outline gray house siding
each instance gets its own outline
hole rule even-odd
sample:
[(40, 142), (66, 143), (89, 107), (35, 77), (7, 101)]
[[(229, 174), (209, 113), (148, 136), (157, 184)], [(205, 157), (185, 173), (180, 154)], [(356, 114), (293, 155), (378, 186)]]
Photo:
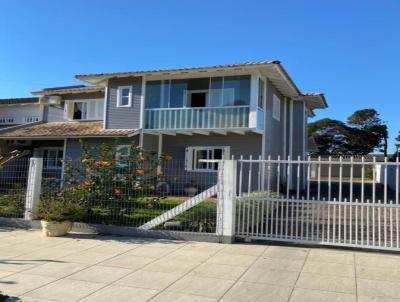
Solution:
[[(266, 109), (265, 112), (265, 131), (266, 135), (265, 144), (265, 157), (271, 156), (271, 158), (275, 159), (279, 156), (283, 157), (284, 155), (284, 116), (284, 105), (285, 99), (278, 90), (274, 87), (270, 81), (267, 81)], [(272, 111), (273, 109), (273, 95), (276, 95), (280, 100), (280, 119), (279, 121), (273, 117)]]
[[(247, 159), (251, 155), (256, 158), (261, 155), (262, 139), (261, 134), (250, 133), (243, 135), (238, 135), (234, 134), (225, 136), (219, 135), (212, 135), (208, 136), (200, 135), (187, 136), (183, 135), (169, 136), (163, 136), (163, 153), (171, 155), (175, 160), (170, 164), (166, 162), (165, 176), (175, 176), (175, 184), (171, 187), (180, 190), (188, 183), (194, 183), (202, 190), (216, 184), (217, 180), (217, 172), (198, 172), (185, 170), (185, 153), (186, 147), (195, 146), (230, 146), (230, 157), (234, 156), (237, 160), (242, 155)], [(246, 192), (248, 183), (248, 165), (245, 165), (243, 171), (242, 190)], [(256, 180), (257, 176), (257, 172), (254, 168), (251, 179)], [(257, 182), (253, 180), (252, 184), (253, 188), (257, 188)]]
[(173, 156), (176, 159), (185, 160), (185, 148), (192, 146), (230, 146), (230, 155), (239, 158), (242, 154), (246, 159), (251, 155), (257, 158), (261, 153), (261, 135), (252, 133), (248, 133), (244, 135), (231, 134), (226, 136), (220, 135), (212, 135), (208, 136), (200, 135), (187, 136), (183, 135), (169, 136), (163, 136), (163, 152)]
[[(105, 124), (107, 129), (138, 129), (140, 126), (141, 100), (142, 100), (142, 77), (130, 77), (132, 78), (116, 79), (111, 79), (108, 84), (107, 94), (106, 117), (106, 122)], [(117, 108), (118, 86), (132, 86), (132, 107)]]
[(299, 101), (294, 101), (293, 104), (293, 137), (292, 135), (293, 141), (292, 154), (291, 154), (293, 158), (297, 158), (299, 155), (302, 159), (304, 156), (305, 139), (304, 134), (305, 134), (304, 129), (305, 124), (304, 113), (305, 115), (304, 108), (304, 103)]
[[(138, 137), (134, 137), (130, 138), (87, 138), (82, 140), (89, 148), (95, 156), (95, 149), (102, 144), (109, 144), (111, 145), (117, 142), (122, 145), (127, 144), (138, 144)], [(81, 144), (79, 139), (67, 139), (65, 154), (65, 160), (77, 160), (81, 158), (82, 154)]]

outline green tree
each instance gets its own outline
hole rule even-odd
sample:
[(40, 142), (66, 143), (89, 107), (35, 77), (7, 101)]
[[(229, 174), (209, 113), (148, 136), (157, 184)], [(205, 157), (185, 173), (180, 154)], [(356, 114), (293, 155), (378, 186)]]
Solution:
[(353, 151), (357, 151), (362, 154), (367, 154), (372, 152), (377, 149), (382, 152), (387, 156), (388, 142), (388, 134), (387, 125), (380, 119), (379, 114), (375, 109), (363, 109), (361, 110), (355, 111), (352, 115), (348, 117), (347, 122), (349, 126), (354, 128), (353, 134), (356, 135), (351, 138), (351, 143)]
[(309, 124), (309, 134), (313, 136), (319, 149), (319, 154), (330, 155), (348, 154), (348, 149), (349, 141), (348, 143), (349, 131), (350, 130), (343, 122), (336, 120), (325, 118)]
[(400, 154), (400, 131), (399, 134), (396, 136), (395, 141), (396, 141), (395, 144), (397, 156)]
[(323, 119), (309, 124), (309, 133), (314, 137), (319, 149), (319, 154), (330, 155), (367, 155), (377, 149), (387, 155), (388, 135), (387, 127), (384, 122), (380, 119), (379, 115), (375, 109), (364, 109), (356, 111), (347, 119), (347, 123), (331, 119)]

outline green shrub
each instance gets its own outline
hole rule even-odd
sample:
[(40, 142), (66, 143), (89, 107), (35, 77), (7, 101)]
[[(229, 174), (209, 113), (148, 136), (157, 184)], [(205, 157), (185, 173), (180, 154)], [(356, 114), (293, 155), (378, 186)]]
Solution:
[(1, 195), (0, 198), (0, 216), (3, 217), (22, 217), (24, 212), (25, 206), (25, 194), (23, 193), (16, 193), (18, 194), (13, 194)]
[(84, 207), (82, 204), (71, 199), (71, 194), (65, 194), (65, 192), (61, 192), (54, 196), (43, 196), (37, 206), (33, 211), (33, 215), (35, 219), (48, 221), (59, 222), (69, 221), (72, 222), (81, 220), (85, 215), (86, 212)]

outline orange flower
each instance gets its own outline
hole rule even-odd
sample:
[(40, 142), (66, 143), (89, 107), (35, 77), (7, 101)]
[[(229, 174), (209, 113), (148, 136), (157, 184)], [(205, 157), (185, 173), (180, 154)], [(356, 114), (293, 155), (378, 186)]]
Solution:
[(144, 169), (137, 169), (136, 171), (136, 175), (143, 175), (145, 173)]
[(154, 207), (152, 203), (147, 203), (145, 206), (146, 209), (152, 209)]
[(145, 157), (141, 156), (138, 158), (138, 160), (143, 162), (144, 160), (145, 162)]
[(88, 159), (82, 159), (81, 162), (82, 163), (84, 164), (90, 162), (90, 160)]
[(111, 162), (105, 161), (98, 161), (97, 163), (96, 161), (94, 165), (97, 166), (103, 166), (101, 167), (107, 166), (111, 166), (112, 164)]
[(87, 180), (86, 180), (82, 183), (82, 187), (85, 189), (88, 189), (91, 185), (89, 181)]
[(122, 192), (121, 188), (115, 188), (115, 194), (120, 195)]
[(90, 168), (86, 168), (85, 171), (87, 173), (91, 173), (91, 169)]
[(164, 160), (169, 161), (173, 159), (173, 157), (169, 155), (165, 155), (164, 158)]

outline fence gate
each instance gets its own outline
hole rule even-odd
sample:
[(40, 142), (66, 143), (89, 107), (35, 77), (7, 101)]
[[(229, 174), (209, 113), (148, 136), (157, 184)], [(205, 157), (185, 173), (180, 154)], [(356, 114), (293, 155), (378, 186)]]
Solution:
[(399, 173), (400, 167), (398, 159), (391, 162), (386, 159), (380, 163), (376, 159), (354, 158), (321, 158), (304, 160), (280, 159), (254, 160), (241, 158), (238, 162), (238, 196), (236, 200), (236, 237), (291, 242), (392, 250), (400, 251), (399, 202)]

